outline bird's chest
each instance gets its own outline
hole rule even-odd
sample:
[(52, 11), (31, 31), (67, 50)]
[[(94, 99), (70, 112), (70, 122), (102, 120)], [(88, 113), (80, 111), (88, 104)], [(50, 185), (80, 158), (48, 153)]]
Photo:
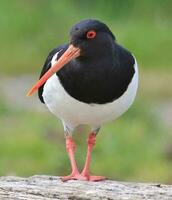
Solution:
[[(129, 86), (127, 91), (119, 98), (109, 103), (100, 104), (94, 103), (88, 103), (80, 101), (77, 99), (71, 96), (65, 89), (61, 83), (61, 82), (56, 74), (55, 74), (46, 82), (44, 86), (43, 93), (44, 102), (51, 112), (64, 121), (73, 125), (74, 126), (76, 126), (80, 124), (85, 124), (100, 125), (105, 122), (109, 121), (116, 118), (124, 112), (126, 111), (133, 101), (136, 93), (137, 87), (137, 77), (135, 76), (133, 80)], [(82, 92), (85, 93), (88, 97), (88, 92), (89, 88), (86, 88), (86, 90)], [(78, 84), (80, 84), (79, 81)], [(99, 87), (99, 85), (96, 86)]]
[(118, 98), (125, 92), (132, 78), (134, 72), (128, 73), (127, 68), (122, 68), (119, 70), (118, 66), (114, 67), (112, 62), (105, 59), (101, 59), (98, 61), (94, 62), (89, 65), (89, 63), (84, 63), (82, 67), (75, 64), (66, 66), (57, 74), (62, 85), (68, 94), (79, 101), (89, 104), (102, 104), (109, 103)]

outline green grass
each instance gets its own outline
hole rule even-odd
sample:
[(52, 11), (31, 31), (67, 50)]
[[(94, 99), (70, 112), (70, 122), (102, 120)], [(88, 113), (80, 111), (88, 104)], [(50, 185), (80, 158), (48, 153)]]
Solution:
[(89, 18), (96, 18), (101, 20), (108, 24), (116, 36), (117, 40), (132, 51), (137, 57), (139, 65), (143, 68), (162, 68), (171, 69), (171, 60), (172, 42), (171, 37), (172, 33), (171, 18), (172, 16), (170, 10), (171, 6), (171, 1), (163, 0), (142, 1), (130, 0), (125, 1), (113, 0), (115, 1), (110, 0), (107, 2), (103, 0), (88, 1), (76, 0), (78, 1), (66, 0), (62, 1), (50, 0), (51, 1), (45, 0), (29, 1), (25, 0), (21, 1), (13, 0), (15, 1), (3, 0), (0, 3), (0, 23), (1, 25), (0, 40), (1, 45), (0, 52), (1, 57), (0, 62), (0, 67), (1, 73), (12, 74), (38, 72), (48, 53), (51, 49), (58, 45), (69, 41), (68, 33), (72, 25), (82, 19)]
[[(49, 119), (47, 115), (42, 115), (42, 114), (10, 109), (8, 110), (5, 108), (4, 110), (4, 105), (1, 105), (1, 107), (5, 112), (1, 116), (0, 124), (1, 128), (0, 153), (0, 158), (1, 162), (0, 169), (0, 175), (9, 174), (30, 175), (33, 173), (49, 173), (45, 169), (49, 169), (51, 173), (55, 173), (56, 164), (58, 167), (57, 157), (63, 149), (63, 143), (59, 143), (57, 147), (57, 143), (47, 137), (51, 134), (51, 129), (50, 125), (58, 131), (58, 124), (54, 121), (53, 125), (53, 119), (51, 124), (47, 123)], [(62, 133), (59, 137), (63, 137)], [(46, 124), (46, 127), (41, 125)]]

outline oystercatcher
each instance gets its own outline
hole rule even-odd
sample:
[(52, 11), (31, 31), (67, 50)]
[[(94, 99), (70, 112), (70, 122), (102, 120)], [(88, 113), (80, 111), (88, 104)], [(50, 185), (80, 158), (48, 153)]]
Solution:
[[(38, 90), (39, 100), (46, 105), (51, 112), (61, 119), (64, 127), (64, 131), (66, 139), (66, 148), (71, 164), (72, 172), (70, 175), (62, 177), (63, 181), (74, 179), (80, 180), (97, 181), (106, 179), (102, 176), (93, 176), (89, 173), (91, 153), (96, 141), (96, 136), (101, 126), (105, 123), (117, 118), (125, 112), (126, 112), (133, 102), (136, 95), (138, 84), (138, 72), (136, 59), (134, 57), (129, 51), (117, 43), (114, 35), (108, 27), (107, 25), (98, 20), (88, 19), (78, 23), (71, 28), (70, 35), (70, 42), (67, 44), (59, 46), (50, 52), (46, 60), (41, 73), (39, 81), (34, 85), (27, 95), (29, 96), (37, 90)], [(80, 173), (77, 167), (74, 154), (76, 146), (72, 138), (73, 131), (77, 126), (83, 124), (90, 125), (91, 129), (88, 139), (88, 145), (85, 165), (83, 171)]]

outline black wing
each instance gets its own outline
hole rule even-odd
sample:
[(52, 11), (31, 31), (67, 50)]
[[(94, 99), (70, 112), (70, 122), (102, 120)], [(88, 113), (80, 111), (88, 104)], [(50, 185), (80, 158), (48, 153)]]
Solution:
[[(67, 49), (68, 45), (62, 45), (60, 46), (59, 46), (51, 51), (46, 59), (46, 60), (43, 66), (39, 79), (51, 68), (51, 61), (54, 55), (58, 52), (60, 53), (57, 56), (56, 60), (58, 60), (64, 52)], [(44, 103), (44, 100), (42, 96), (44, 84), (38, 89), (38, 96), (41, 102)]]

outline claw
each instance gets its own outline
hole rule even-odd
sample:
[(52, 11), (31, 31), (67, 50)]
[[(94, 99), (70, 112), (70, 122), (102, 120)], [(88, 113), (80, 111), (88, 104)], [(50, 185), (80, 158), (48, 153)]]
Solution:
[(87, 177), (85, 177), (80, 174), (70, 174), (70, 175), (62, 177), (61, 178), (62, 181), (64, 182), (70, 180), (74, 180), (87, 181), (88, 180)]
[(107, 178), (103, 176), (89, 176), (88, 179), (89, 181), (93, 181), (93, 182), (106, 180)]

